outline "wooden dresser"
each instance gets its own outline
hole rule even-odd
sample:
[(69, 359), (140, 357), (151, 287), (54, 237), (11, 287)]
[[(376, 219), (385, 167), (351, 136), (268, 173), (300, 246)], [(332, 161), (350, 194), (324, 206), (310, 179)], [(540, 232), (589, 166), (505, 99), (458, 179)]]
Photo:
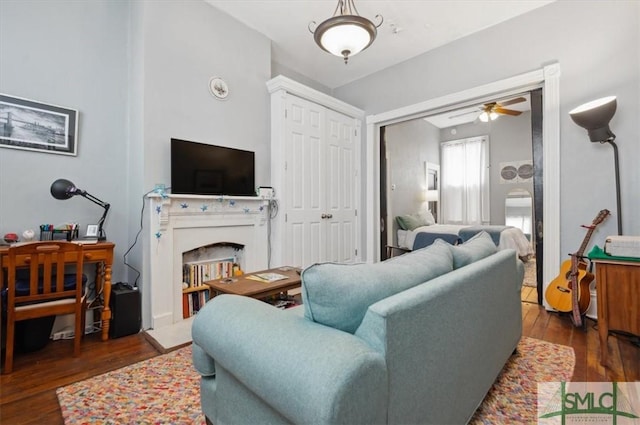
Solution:
[(625, 332), (640, 336), (640, 262), (600, 259), (592, 259), (596, 266), (597, 314), (599, 335), (601, 350), (601, 364), (605, 367), (608, 363), (608, 335), (610, 330)]

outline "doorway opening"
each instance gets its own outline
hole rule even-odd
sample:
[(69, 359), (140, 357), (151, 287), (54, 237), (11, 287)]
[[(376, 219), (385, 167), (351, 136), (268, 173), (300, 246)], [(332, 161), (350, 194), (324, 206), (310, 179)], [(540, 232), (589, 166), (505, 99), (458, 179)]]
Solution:
[[(384, 243), (388, 242), (390, 230), (389, 211), (379, 209), (383, 204), (381, 197), (380, 183), (382, 175), (387, 175), (386, 169), (380, 169), (380, 155), (386, 155), (388, 160), (390, 153), (381, 148), (381, 142), (387, 151), (393, 148), (389, 142), (381, 139), (381, 129), (386, 127), (387, 134), (389, 125), (467, 107), (476, 107), (481, 103), (488, 103), (493, 99), (501, 99), (526, 93), (531, 96), (531, 133), (533, 146), (532, 159), (536, 164), (534, 175), (534, 215), (535, 251), (542, 261), (538, 261), (537, 280), (538, 303), (545, 303), (541, 296), (547, 283), (553, 279), (559, 266), (559, 94), (559, 66), (556, 64), (547, 66), (540, 70), (499, 81), (482, 86), (368, 117), (367, 145), (372, 148), (367, 154), (369, 193), (374, 195), (368, 204), (366, 222), (368, 223), (367, 252), (375, 255), (384, 251), (378, 248)], [(380, 232), (382, 226), (388, 233), (385, 240)], [(376, 261), (383, 257), (374, 258), (368, 256), (371, 260)], [(387, 186), (394, 184), (390, 181)], [(391, 207), (387, 201), (387, 208)]]

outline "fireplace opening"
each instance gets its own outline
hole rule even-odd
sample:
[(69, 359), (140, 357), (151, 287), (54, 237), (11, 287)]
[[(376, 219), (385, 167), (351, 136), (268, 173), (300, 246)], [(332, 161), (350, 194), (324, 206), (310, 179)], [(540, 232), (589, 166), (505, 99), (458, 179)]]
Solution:
[(206, 281), (229, 277), (243, 273), (244, 263), (244, 245), (231, 242), (218, 242), (190, 250), (182, 253), (182, 279), (183, 319), (193, 316), (210, 299), (210, 291)]

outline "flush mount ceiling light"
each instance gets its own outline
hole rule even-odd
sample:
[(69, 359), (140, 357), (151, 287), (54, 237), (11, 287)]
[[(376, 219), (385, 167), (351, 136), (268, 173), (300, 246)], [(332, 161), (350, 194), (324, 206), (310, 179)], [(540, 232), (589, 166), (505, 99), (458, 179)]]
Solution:
[(315, 30), (311, 29), (312, 25), (316, 25), (315, 21), (311, 22), (308, 27), (310, 32), (314, 35), (314, 39), (320, 48), (334, 55), (344, 58), (345, 65), (350, 57), (358, 53), (370, 46), (375, 39), (377, 34), (377, 29), (384, 22), (381, 14), (374, 17), (380, 21), (377, 25), (365, 18), (361, 17), (358, 13), (353, 0), (339, 0), (333, 16), (316, 26)]

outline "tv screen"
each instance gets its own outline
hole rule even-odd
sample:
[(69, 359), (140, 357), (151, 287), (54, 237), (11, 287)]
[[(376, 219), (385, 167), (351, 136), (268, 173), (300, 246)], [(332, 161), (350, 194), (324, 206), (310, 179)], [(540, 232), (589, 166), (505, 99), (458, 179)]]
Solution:
[(255, 152), (176, 139), (171, 138), (171, 193), (178, 194), (222, 195), (239, 196), (255, 196)]

